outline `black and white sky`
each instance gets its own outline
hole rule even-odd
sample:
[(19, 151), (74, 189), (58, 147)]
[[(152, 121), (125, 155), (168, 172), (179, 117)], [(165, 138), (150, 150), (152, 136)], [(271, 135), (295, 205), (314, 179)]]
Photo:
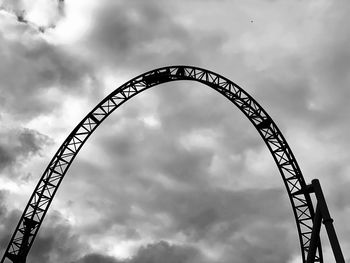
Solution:
[[(1, 255), (36, 184), (53, 155), (68, 134), (95, 105), (116, 88), (136, 75), (161, 66), (180, 64), (199, 66), (216, 72), (230, 79), (245, 89), (266, 109), (282, 131), (290, 145), (308, 182), (315, 178), (320, 178), (345, 256), (350, 258), (350, 226), (347, 222), (350, 215), (350, 102), (350, 2), (346, 0), (300, 0), (296, 1), (276, 0), (100, 0), (54, 0), (0, 0), (0, 251)], [(29, 256), (28, 262), (65, 263), (233, 263), (301, 263), (299, 243), (292, 211), (283, 182), (271, 155), (254, 128), (232, 103), (208, 87), (190, 82), (179, 82), (155, 87), (135, 97), (112, 114), (96, 131), (83, 148), (67, 174), (52, 204)], [(323, 232), (325, 262), (334, 262), (328, 242)]]

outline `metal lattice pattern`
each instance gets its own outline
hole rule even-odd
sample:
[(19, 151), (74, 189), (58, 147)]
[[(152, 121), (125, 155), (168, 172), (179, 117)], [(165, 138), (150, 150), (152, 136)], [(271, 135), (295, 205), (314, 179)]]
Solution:
[[(303, 191), (306, 185), (299, 167), (291, 150), (279, 129), (263, 108), (248, 94), (240, 87), (228, 79), (208, 70), (189, 66), (171, 66), (153, 70), (134, 78), (118, 88), (98, 104), (78, 125), (65, 140), (51, 161), (33, 192), (13, 235), (10, 241), (1, 263), (5, 262), (5, 259), (9, 259), (13, 262), (24, 262), (57, 190), (63, 178), (74, 159), (83, 145), (94, 131), (112, 112), (129, 99), (141, 92), (151, 87), (162, 83), (179, 80), (191, 80), (200, 82), (211, 87), (226, 97), (242, 111), (256, 128), (268, 147), (277, 165), (287, 190), (293, 209), (300, 241), (303, 262), (306, 262), (312, 232), (314, 211), (311, 199), (308, 193)], [(323, 262), (320, 242), (317, 249), (315, 262)]]

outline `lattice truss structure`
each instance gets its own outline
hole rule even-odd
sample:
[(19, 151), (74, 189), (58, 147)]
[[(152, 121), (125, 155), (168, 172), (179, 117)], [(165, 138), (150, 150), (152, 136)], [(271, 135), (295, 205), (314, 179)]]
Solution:
[[(255, 127), (263, 139), (271, 153), (277, 165), (288, 193), (294, 214), (300, 242), (302, 261), (306, 262), (313, 226), (314, 209), (309, 193), (305, 190), (306, 184), (296, 160), (291, 150), (278, 127), (266, 112), (250, 95), (237, 85), (228, 79), (213, 72), (200, 68), (188, 66), (172, 66), (152, 70), (132, 79), (118, 88), (99, 103), (76, 127), (69, 135), (58, 150), (41, 177), (27, 205), (10, 241), (1, 263), (10, 260), (15, 263), (24, 262), (51, 203), (63, 178), (82, 146), (99, 125), (115, 110), (125, 102), (142, 91), (157, 85), (167, 82), (181, 80), (190, 80), (202, 83), (221, 93), (240, 109)], [(320, 240), (318, 241), (315, 262), (323, 262)]]

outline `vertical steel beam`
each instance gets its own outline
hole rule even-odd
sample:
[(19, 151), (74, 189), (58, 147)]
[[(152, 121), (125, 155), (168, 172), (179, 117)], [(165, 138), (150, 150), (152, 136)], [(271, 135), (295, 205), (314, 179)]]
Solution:
[(313, 181), (312, 179), (312, 184), (316, 197), (317, 200), (317, 204), (320, 208), (323, 220), (323, 223), (325, 226), (329, 239), (333, 252), (335, 259), (337, 263), (345, 263), (344, 257), (342, 253), (341, 249), (333, 224), (333, 220), (330, 215), (321, 186), (318, 179), (314, 179)]
[(318, 205), (317, 203), (316, 210), (313, 222), (313, 227), (310, 242), (309, 246), (309, 250), (307, 258), (307, 263), (314, 263), (315, 261), (315, 257), (318, 244), (320, 239), (319, 237), (322, 219), (321, 210), (319, 203)]

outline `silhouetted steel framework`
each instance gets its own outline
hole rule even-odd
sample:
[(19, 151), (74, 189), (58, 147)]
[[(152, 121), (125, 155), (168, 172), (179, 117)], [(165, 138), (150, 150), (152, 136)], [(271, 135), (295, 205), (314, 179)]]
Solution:
[[(82, 146), (99, 125), (115, 110), (129, 99), (141, 92), (156, 85), (172, 81), (183, 80), (193, 80), (204, 84), (214, 89), (226, 97), (242, 111), (258, 131), (271, 153), (277, 165), (288, 193), (294, 214), (301, 247), (301, 254), (303, 262), (323, 262), (321, 245), (319, 235), (322, 218), (325, 223), (337, 262), (344, 262), (327, 207), (320, 187), (317, 180), (310, 185), (306, 184), (296, 160), (291, 150), (279, 129), (271, 118), (266, 112), (250, 95), (237, 85), (228, 79), (208, 70), (190, 66), (171, 66), (152, 70), (134, 78), (119, 87), (97, 105), (76, 127), (69, 135), (58, 150), (46, 169), (35, 189), (23, 213), (1, 261), (3, 263), (9, 260), (15, 263), (24, 263), (31, 247), (50, 205), (63, 178)], [(313, 191), (316, 195), (318, 202), (315, 214), (310, 195)]]

